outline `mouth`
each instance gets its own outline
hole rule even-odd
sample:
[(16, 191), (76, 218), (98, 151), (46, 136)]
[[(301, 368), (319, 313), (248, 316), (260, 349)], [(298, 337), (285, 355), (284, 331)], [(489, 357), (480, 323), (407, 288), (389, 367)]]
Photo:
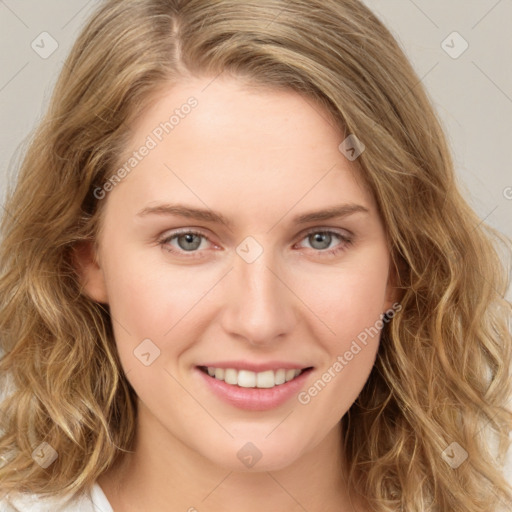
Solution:
[(274, 370), (268, 370), (260, 372), (255, 372), (243, 369), (238, 370), (233, 368), (220, 368), (201, 366), (196, 367), (210, 378), (221, 381), (229, 385), (240, 388), (251, 388), (268, 389), (278, 387), (296, 379), (303, 374), (311, 371), (314, 367), (308, 367), (300, 369), (286, 369), (282, 368)]

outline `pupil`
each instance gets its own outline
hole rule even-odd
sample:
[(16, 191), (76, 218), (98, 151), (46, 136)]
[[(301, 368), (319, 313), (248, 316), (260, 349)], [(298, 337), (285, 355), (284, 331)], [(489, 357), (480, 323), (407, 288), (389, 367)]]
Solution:
[[(197, 235), (190, 233), (178, 237), (178, 242), (181, 248), (185, 250), (196, 249), (199, 247), (200, 243), (200, 237)], [(184, 239), (185, 239), (185, 244), (180, 243), (180, 241)], [(194, 236), (196, 239), (195, 244), (194, 241)]]
[[(312, 234), (314, 241), (313, 246), (314, 248), (319, 249), (324, 249), (328, 247), (329, 247), (331, 239), (331, 235), (327, 233), (317, 233), (313, 235)], [(314, 247), (314, 243), (316, 243), (319, 242), (321, 246), (322, 247)]]

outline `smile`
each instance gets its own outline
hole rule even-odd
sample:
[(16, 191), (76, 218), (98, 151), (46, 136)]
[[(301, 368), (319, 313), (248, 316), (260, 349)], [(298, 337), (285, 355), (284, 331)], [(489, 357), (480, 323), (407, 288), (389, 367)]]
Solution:
[(231, 368), (220, 368), (200, 366), (199, 369), (211, 377), (224, 382), (230, 385), (246, 388), (271, 388), (282, 385), (296, 378), (310, 368), (298, 369), (286, 369), (268, 370), (261, 372), (255, 372), (243, 369), (239, 370)]

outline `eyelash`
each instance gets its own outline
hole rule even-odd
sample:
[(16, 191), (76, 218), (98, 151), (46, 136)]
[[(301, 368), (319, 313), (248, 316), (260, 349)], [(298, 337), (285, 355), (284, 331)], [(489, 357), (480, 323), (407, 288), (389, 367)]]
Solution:
[[(321, 229), (315, 228), (305, 233), (302, 238), (301, 241), (313, 234), (325, 234), (334, 235), (340, 239), (342, 243), (333, 249), (313, 250), (323, 255), (330, 256), (334, 256), (347, 249), (348, 246), (352, 245), (353, 241), (350, 237), (337, 231), (335, 231), (328, 229)], [(204, 233), (190, 229), (178, 231), (166, 236), (158, 242), (161, 247), (170, 252), (178, 255), (193, 258), (200, 258), (205, 256), (197, 256), (198, 251), (190, 251), (188, 254), (187, 251), (171, 249), (169, 243), (172, 240), (182, 235), (190, 234), (198, 236), (208, 240), (208, 238)]]

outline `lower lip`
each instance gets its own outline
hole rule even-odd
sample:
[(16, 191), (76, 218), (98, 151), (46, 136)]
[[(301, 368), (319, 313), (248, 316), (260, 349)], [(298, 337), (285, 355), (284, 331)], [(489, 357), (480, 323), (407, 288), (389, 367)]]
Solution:
[(196, 367), (195, 369), (201, 376), (206, 384), (212, 392), (222, 400), (238, 408), (247, 410), (258, 411), (268, 410), (279, 406), (283, 404), (299, 392), (312, 370), (311, 368), (303, 372), (297, 377), (283, 384), (269, 388), (246, 388), (228, 384), (223, 381), (210, 376)]

